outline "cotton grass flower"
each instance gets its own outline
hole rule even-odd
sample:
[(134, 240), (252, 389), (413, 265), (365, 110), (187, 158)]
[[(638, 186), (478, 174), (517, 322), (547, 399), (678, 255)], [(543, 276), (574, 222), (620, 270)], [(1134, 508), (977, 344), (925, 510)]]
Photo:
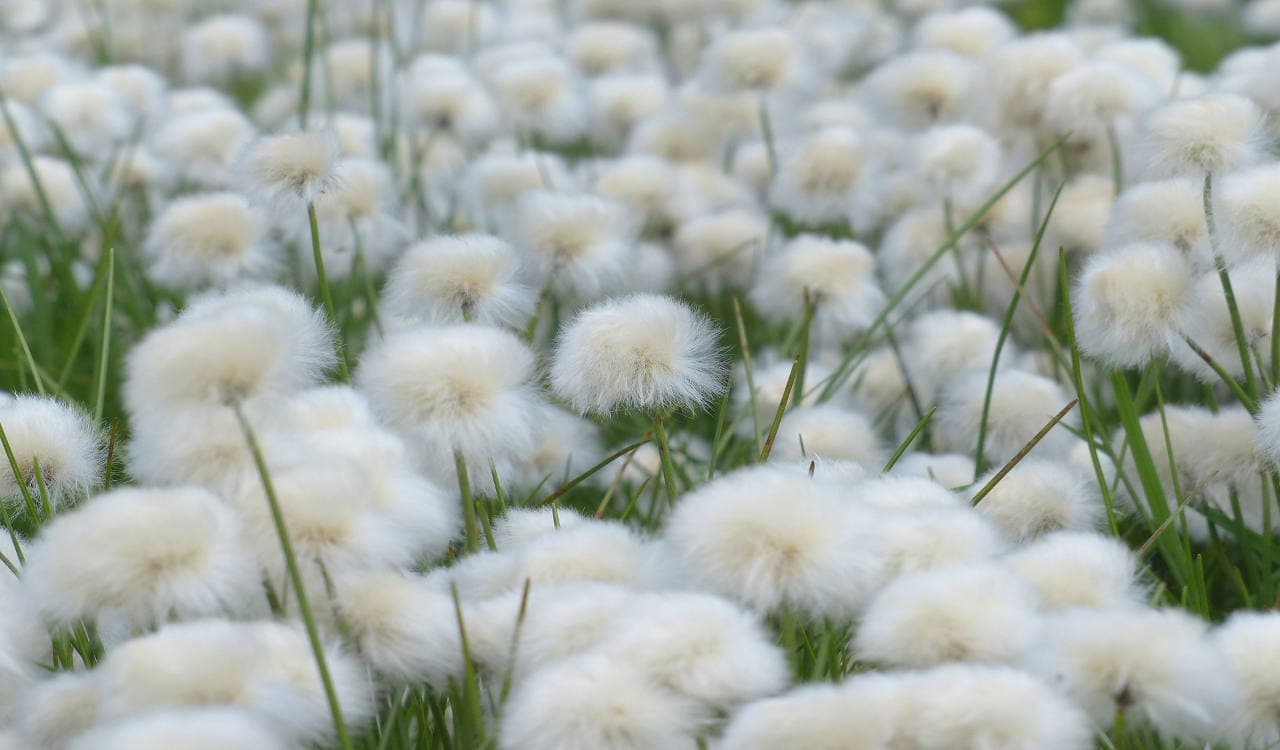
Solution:
[(617, 284), (625, 270), (625, 265), (631, 254), (634, 231), (629, 213), (619, 204), (586, 194), (562, 193), (540, 190), (522, 196), (519, 206), (519, 230), (511, 239), (526, 251), (537, 276), (547, 288), (590, 297)]
[(1241, 611), (1234, 614), (1212, 633), (1212, 639), (1228, 661), (1233, 675), (1242, 695), (1241, 709), (1231, 719), (1230, 731), (1247, 747), (1264, 747), (1280, 739), (1280, 731), (1277, 727), (1277, 717), (1280, 713), (1280, 687), (1277, 683), (1275, 666), (1280, 654), (1276, 647), (1276, 636), (1280, 621), (1274, 613), (1247, 612)]
[(877, 532), (864, 517), (853, 518), (837, 490), (788, 469), (764, 467), (735, 471), (683, 497), (668, 522), (664, 538), (673, 557), (672, 567), (695, 585), (741, 602), (760, 612), (772, 612), (789, 606), (804, 612), (844, 617), (864, 605), (878, 580), (880, 562), (867, 537)]
[(648, 748), (669, 748), (673, 750), (690, 750), (696, 746), (694, 735), (700, 717), (687, 701), (652, 684), (639, 669), (598, 654), (588, 654), (549, 666), (536, 672), (520, 683), (512, 693), (504, 711), (499, 746), (505, 750), (641, 750)]
[(901, 680), (891, 675), (867, 673), (855, 677), (839, 685), (820, 683), (803, 685), (781, 696), (759, 700), (746, 705), (732, 716), (717, 747), (727, 750), (765, 750), (792, 745), (819, 750), (837, 750), (890, 747), (898, 735), (900, 726), (906, 719), (907, 704), (902, 699)]
[(944, 199), (971, 199), (991, 190), (997, 176), (1001, 158), (999, 145), (992, 137), (980, 129), (968, 125), (957, 124), (934, 127), (924, 133), (917, 143), (916, 159), (917, 167), (924, 180), (937, 195)]
[(78, 736), (90, 730), (99, 720), (101, 700), (101, 671), (76, 671), (55, 675), (30, 687), (24, 693), (16, 725), (24, 740), (42, 747), (62, 749)]
[(155, 329), (130, 351), (123, 400), (134, 418), (157, 415), (178, 407), (220, 406), (257, 397), (281, 395), (314, 384), (333, 359), (332, 336), (322, 317), (299, 294), (279, 287), (261, 286), (198, 296), (171, 324)]
[(583, 311), (565, 327), (559, 339), (550, 372), (554, 390), (581, 412), (607, 413), (623, 408), (650, 412), (703, 407), (724, 388), (717, 348), (717, 333), (709, 320), (685, 303), (672, 298), (657, 295), (639, 294), (610, 300)]
[[(1231, 310), (1222, 291), (1221, 280), (1217, 273), (1204, 273), (1189, 285), (1183, 307), (1175, 321), (1181, 335), (1187, 337), (1210, 356), (1222, 368), (1235, 377), (1241, 377), (1244, 371)], [(1252, 351), (1270, 351), (1275, 294), (1276, 260), (1268, 257), (1258, 257), (1234, 267), (1227, 272), (1231, 282), (1246, 347)], [(1179, 367), (1209, 383), (1219, 376), (1190, 345), (1180, 341), (1171, 347), (1172, 357)]]
[(311, 203), (333, 186), (335, 163), (338, 157), (338, 145), (331, 132), (314, 130), (289, 133), (260, 139), (247, 150), (244, 156), (244, 168), (254, 190), (279, 206), (288, 206), (294, 201), (301, 203)]
[(740, 29), (724, 34), (705, 53), (701, 75), (707, 86), (712, 90), (730, 93), (755, 93), (768, 92), (793, 80), (803, 72), (802, 52), (789, 32), (778, 28)]
[[(1018, 369), (1003, 369), (996, 372), (986, 424), (985, 447), (987, 459), (998, 464), (1012, 458), (1071, 401), (1061, 385), (1048, 378)], [(940, 448), (951, 451), (971, 452), (976, 448), (988, 378), (986, 371), (972, 371), (956, 379), (945, 388), (940, 406), (932, 424)], [(1037, 457), (1051, 458), (1064, 455), (1075, 443), (1076, 438), (1065, 426), (1078, 427), (1079, 415), (1075, 410), (1052, 428), (1035, 447)]]
[[(53, 218), (61, 231), (75, 236), (86, 229), (91, 218), (90, 203), (83, 193), (72, 166), (61, 159), (36, 154), (31, 161), (36, 178), (46, 197)], [(21, 162), (6, 164), (0, 174), (0, 205), (6, 212), (29, 221), (45, 221), (46, 217), (40, 195), (28, 172)]]
[(1192, 282), (1192, 269), (1184, 254), (1167, 244), (1139, 243), (1092, 257), (1083, 270), (1073, 300), (1079, 346), (1087, 353), (1115, 366), (1128, 367), (1141, 365), (1170, 348), (1173, 322), (1184, 304)]
[(1048, 534), (1005, 556), (1004, 562), (1035, 589), (1042, 610), (1062, 610), (1076, 607), (1100, 609), (1138, 603), (1143, 592), (1137, 581), (1138, 562), (1132, 551), (1118, 540), (1100, 534), (1077, 531), (1061, 531)]
[(885, 304), (885, 296), (877, 282), (874, 256), (861, 243), (828, 239), (817, 235), (801, 235), (788, 243), (781, 252), (767, 257), (749, 298), (761, 313), (781, 321), (801, 320), (810, 305), (813, 309), (811, 327), (817, 341), (837, 341), (846, 339), (869, 326)]
[(168, 205), (150, 225), (143, 249), (148, 258), (147, 274), (152, 281), (169, 289), (185, 289), (225, 285), (239, 278), (260, 276), (275, 266), (274, 252), (267, 238), (264, 218), (243, 195), (230, 192), (216, 192), (181, 198)]
[[(982, 514), (993, 521), (1014, 543), (1023, 544), (1049, 532), (1061, 530), (1079, 531), (1094, 528), (1102, 514), (1102, 506), (1090, 485), (1075, 467), (1058, 461), (1029, 458), (1021, 462), (1005, 475), (975, 507)], [(977, 479), (976, 486), (984, 486), (995, 476), (993, 472)]]
[(816, 404), (811, 406), (793, 407), (782, 418), (770, 457), (785, 460), (812, 458), (853, 461), (865, 466), (876, 465), (883, 449), (872, 421), (861, 413), (832, 404)]
[(995, 563), (973, 563), (942, 567), (897, 578), (871, 600), (861, 620), (851, 648), (857, 658), (897, 667), (926, 667), (952, 661), (1015, 663), (1033, 646), (1039, 629), (1035, 595), (1012, 572)]
[(688, 219), (678, 227), (672, 241), (673, 254), (680, 274), (690, 276), (696, 274), (700, 283), (715, 291), (727, 286), (740, 288), (746, 286), (751, 276), (751, 261), (762, 253), (768, 229), (768, 222), (756, 213), (742, 209), (732, 209)]
[(980, 561), (995, 557), (1005, 551), (1007, 543), (993, 524), (970, 508), (908, 507), (882, 515), (878, 525), (875, 551), (880, 557), (880, 576), (884, 583), (909, 573), (930, 570), (953, 564)]
[(638, 666), (657, 683), (709, 706), (726, 707), (776, 693), (786, 685), (790, 676), (784, 657), (755, 616), (718, 597), (693, 593), (656, 593), (638, 597), (619, 616), (619, 621), (600, 646), (601, 651), (622, 662)]
[(769, 185), (768, 198), (773, 207), (798, 224), (810, 227), (853, 225), (853, 208), (857, 191), (863, 186), (871, 169), (867, 146), (852, 128), (831, 127), (813, 133), (794, 145), (783, 149), (776, 176)]
[[(55, 508), (80, 497), (99, 484), (103, 476), (104, 445), (103, 438), (88, 416), (78, 408), (53, 398), (30, 395), (21, 395), (0, 406), (0, 422), (18, 467), (18, 477), (7, 460), (0, 467), (0, 498), (10, 514), (24, 503), (23, 487), (38, 505), (46, 495)], [(38, 462), (39, 476), (35, 473)]]
[(1046, 619), (1044, 645), (1032, 661), (1035, 671), (1053, 681), (1097, 723), (1108, 726), (1121, 711), (1133, 725), (1150, 727), (1164, 736), (1202, 742), (1217, 737), (1238, 707), (1239, 696), (1226, 659), (1208, 637), (1206, 623), (1177, 609), (1151, 610), (1128, 607), (1105, 610), (1071, 610)]
[(1211, 260), (1208, 248), (1208, 236), (1203, 206), (1202, 188), (1194, 179), (1177, 178), (1169, 180), (1151, 181), (1127, 186), (1120, 194), (1110, 213), (1104, 244), (1108, 249), (1138, 243), (1170, 244), (1200, 264)]
[(169, 105), (170, 117), (160, 126), (155, 135), (154, 146), (158, 154), (169, 162), (184, 180), (205, 189), (224, 190), (239, 186), (242, 181), (237, 168), (237, 162), (246, 147), (256, 135), (256, 129), (246, 117), (230, 105), (180, 112), (171, 94)]
[(1173, 101), (1153, 110), (1140, 125), (1142, 151), (1146, 156), (1146, 166), (1153, 176), (1175, 176), (1184, 175), (1197, 178), (1250, 164), (1262, 155), (1263, 116), (1256, 104), (1244, 97), (1227, 93), (1211, 93), (1198, 97)]
[(525, 323), (534, 306), (533, 292), (521, 282), (521, 259), (508, 243), (492, 235), (464, 234), (439, 237), (414, 244), (407, 250), (389, 274), (381, 307), (384, 314), (396, 320), (425, 323), (456, 323), (470, 320), (489, 325), (517, 327)]
[(232, 708), (201, 708), (186, 710), (167, 711), (98, 728), (82, 735), (68, 745), (68, 750), (162, 750), (178, 746), (192, 750), (213, 750), (230, 747), (252, 748), (256, 750), (284, 750), (287, 746), (283, 738), (266, 724), (244, 711)]
[(248, 77), (263, 71), (270, 62), (271, 48), (267, 31), (257, 19), (248, 15), (227, 14), (208, 17), (188, 28), (181, 39), (181, 61), (186, 80), (201, 82), (223, 82)]
[(1094, 731), (1087, 716), (1066, 697), (1028, 673), (1009, 667), (965, 664), (947, 666), (907, 675), (901, 699), (915, 711), (904, 723), (900, 740), (910, 747), (934, 750), (949, 748), (985, 748), (1005, 750), (1081, 750), (1091, 746)]
[[(36, 543), (29, 548), (24, 580), (48, 620), (67, 626), (82, 618), (106, 615), (119, 616), (135, 628), (153, 627), (169, 619), (244, 613), (260, 608), (260, 581), (242, 540), (240, 519), (211, 492), (195, 488), (121, 489), (99, 496), (72, 513), (61, 516), (43, 530)], [(95, 550), (92, 556), (83, 555), (85, 549)]]

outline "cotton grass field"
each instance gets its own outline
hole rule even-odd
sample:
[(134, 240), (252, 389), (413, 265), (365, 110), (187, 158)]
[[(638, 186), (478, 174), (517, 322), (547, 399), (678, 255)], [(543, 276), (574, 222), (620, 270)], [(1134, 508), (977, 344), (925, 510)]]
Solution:
[(109, 750), (711, 750), (1258, 750), (1280, 746), (1280, 369), (1280, 45), (1280, 0), (1024, 0), (1003, 6), (936, 0), (216, 0), (5, 0), (0, 26), (0, 749)]

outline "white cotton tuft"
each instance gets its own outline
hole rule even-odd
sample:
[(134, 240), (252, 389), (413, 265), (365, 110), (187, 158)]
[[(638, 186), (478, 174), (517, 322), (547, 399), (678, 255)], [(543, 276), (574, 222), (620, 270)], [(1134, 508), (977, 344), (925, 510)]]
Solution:
[(933, 125), (957, 120), (968, 107), (975, 83), (975, 62), (960, 55), (945, 51), (919, 50), (891, 57), (869, 73), (864, 79), (865, 95), (875, 111), (884, 113), (891, 122), (910, 129), (923, 129)]
[(1000, 132), (1011, 133), (1035, 129), (1041, 124), (1054, 81), (1080, 64), (1082, 53), (1077, 44), (1064, 33), (1047, 32), (1019, 36), (994, 47), (983, 60), (981, 78), (983, 90), (990, 99), (986, 114)]
[(607, 301), (584, 310), (561, 331), (551, 369), (553, 389), (581, 412), (609, 413), (620, 408), (642, 410), (692, 409), (706, 405), (725, 388), (717, 345), (717, 331), (707, 318), (682, 301), (659, 295), (639, 294)]
[(245, 116), (229, 104), (206, 109), (199, 109), (184, 113), (175, 110), (175, 105), (172, 95), (170, 101), (171, 116), (159, 128), (155, 136), (155, 147), (159, 156), (168, 161), (176, 172), (195, 185), (207, 189), (228, 189), (239, 185), (241, 181), (236, 162), (255, 135), (255, 128)]
[(1216, 216), (1220, 224), (1224, 224), (1224, 239), (1219, 243), (1220, 251), (1225, 258), (1235, 261), (1256, 256), (1275, 256), (1276, 248), (1280, 243), (1280, 212), (1275, 207), (1280, 198), (1280, 165), (1269, 164), (1229, 173), (1225, 176), (1215, 196), (1218, 204)]
[(768, 221), (755, 212), (739, 208), (699, 216), (683, 222), (677, 229), (672, 241), (672, 248), (678, 270), (683, 275), (698, 275), (698, 284), (705, 284), (712, 292), (726, 287), (741, 288), (748, 285), (754, 260), (763, 252), (768, 230)]
[(268, 31), (259, 20), (250, 15), (227, 14), (208, 17), (192, 25), (184, 32), (180, 44), (182, 69), (187, 80), (197, 82), (232, 82), (262, 73), (270, 62), (271, 46)]
[(630, 258), (636, 228), (628, 211), (623, 205), (588, 194), (553, 192), (549, 190), (535, 190), (520, 198), (518, 209), (518, 229), (511, 238), (514, 244), (526, 251), (537, 277), (557, 291), (592, 296), (615, 286), (622, 280), (627, 262)]
[(972, 457), (957, 453), (939, 454), (908, 452), (902, 456), (890, 471), (891, 474), (909, 477), (926, 477), (946, 488), (955, 488), (967, 486), (973, 482), (974, 472), (974, 462)]
[[(24, 704), (44, 676), (40, 665), (47, 661), (49, 650), (49, 632), (34, 600), (19, 579), (14, 577), (7, 565), (0, 565), (0, 601), (4, 601), (4, 608), (0, 612), (0, 717), (9, 725), (21, 719), (28, 708)], [(7, 536), (0, 542), (7, 562), (24, 571)]]
[(792, 407), (783, 417), (780, 423), (771, 456), (783, 461), (805, 458), (852, 461), (865, 466), (878, 465), (883, 449), (872, 421), (861, 413), (832, 404), (816, 404), (810, 406)]
[(1049, 247), (1062, 247), (1066, 252), (1093, 253), (1101, 247), (1115, 194), (1114, 180), (1095, 174), (1080, 174), (1070, 179), (1062, 189), (1045, 233), (1045, 242), (1050, 243)]
[(63, 750), (67, 744), (96, 725), (100, 716), (102, 671), (76, 671), (55, 675), (30, 687), (24, 694), (17, 717), (16, 725), (25, 740), (39, 747)]
[(1250, 164), (1263, 154), (1263, 116), (1257, 105), (1245, 97), (1229, 93), (1211, 93), (1197, 97), (1172, 101), (1150, 112), (1139, 127), (1140, 149), (1145, 156), (1145, 167), (1152, 176), (1188, 176), (1201, 179), (1206, 175)]
[(997, 141), (981, 129), (969, 125), (955, 124), (934, 127), (924, 133), (915, 144), (916, 166), (922, 178), (939, 198), (955, 200), (973, 200), (993, 189), (1001, 164), (1001, 151)]
[(881, 673), (863, 673), (837, 685), (822, 683), (802, 685), (780, 696), (756, 701), (746, 705), (732, 715), (719, 742), (713, 746), (719, 750), (775, 750), (782, 747), (802, 747), (808, 750), (869, 750), (891, 747), (903, 722), (908, 720), (909, 705), (903, 700), (902, 681), (897, 675)]
[[(1071, 401), (1063, 387), (1049, 378), (1016, 369), (1003, 369), (996, 372), (986, 423), (984, 457), (993, 464), (1002, 464), (1021, 450)], [(969, 372), (948, 384), (941, 397), (941, 405), (931, 423), (939, 449), (971, 453), (976, 450), (989, 372), (979, 370)], [(1078, 440), (1066, 427), (1079, 428), (1079, 411), (1073, 408), (1033, 449), (1034, 457), (1057, 458), (1064, 456)]]
[(183, 197), (168, 205), (149, 226), (143, 249), (149, 260), (146, 271), (151, 281), (170, 289), (185, 289), (225, 285), (238, 278), (260, 276), (274, 268), (274, 250), (268, 243), (264, 218), (245, 197), (236, 193), (220, 192)]
[(881, 557), (883, 581), (890, 581), (904, 574), (938, 568), (951, 564), (978, 561), (997, 556), (1005, 550), (1006, 543), (994, 525), (968, 507), (961, 506), (956, 508), (933, 507), (903, 509), (886, 514), (878, 532), (876, 550)]
[(817, 341), (834, 342), (845, 340), (869, 326), (885, 304), (885, 296), (877, 282), (874, 256), (861, 244), (853, 241), (833, 240), (817, 235), (802, 235), (788, 243), (780, 252), (766, 257), (749, 299), (761, 313), (778, 322), (798, 321), (802, 318), (808, 305), (813, 305), (811, 334)]
[[(980, 369), (984, 372), (990, 368), (999, 336), (999, 327), (991, 318), (972, 312), (940, 309), (923, 314), (911, 323), (904, 342), (903, 355), (906, 374), (910, 376), (920, 398), (927, 403), (946, 384), (965, 371)], [(1008, 361), (1010, 348), (1006, 345), (1000, 361)]]
[(1076, 531), (1061, 531), (1048, 534), (1004, 557), (1005, 565), (1035, 588), (1042, 610), (1060, 610), (1082, 607), (1098, 609), (1140, 602), (1142, 590), (1137, 581), (1138, 560), (1123, 542), (1102, 534)]
[(847, 617), (862, 607), (880, 578), (880, 562), (870, 540), (879, 533), (865, 512), (854, 513), (838, 490), (789, 468), (758, 467), (727, 474), (682, 497), (666, 527), (665, 540), (673, 557), (671, 567), (684, 581), (745, 603), (753, 609), (766, 612), (789, 606), (811, 614)]
[(1099, 725), (1110, 725), (1119, 709), (1124, 711), (1130, 725), (1151, 727), (1163, 736), (1197, 742), (1215, 739), (1239, 706), (1239, 695), (1227, 660), (1206, 634), (1208, 624), (1183, 611), (1174, 609), (1150, 610), (1131, 606), (1104, 610), (1073, 609), (1046, 618), (1043, 644), (1029, 661), (1034, 671), (1056, 684)]
[[(1212, 261), (1208, 246), (1208, 236), (1203, 206), (1202, 188), (1193, 178), (1175, 179), (1137, 183), (1126, 187), (1120, 194), (1111, 212), (1103, 246), (1113, 248), (1134, 244), (1173, 245), (1181, 254), (1201, 264)], [(1180, 262), (1171, 260), (1176, 266)]]
[(187, 750), (220, 750), (232, 747), (248, 750), (285, 750), (288, 746), (284, 738), (250, 713), (239, 709), (213, 707), (166, 711), (99, 727), (78, 737), (67, 746), (67, 750), (168, 750), (179, 746)]
[(639, 668), (658, 684), (710, 707), (724, 708), (776, 693), (789, 682), (790, 672), (785, 657), (756, 616), (719, 597), (694, 593), (653, 593), (635, 598), (619, 615), (599, 649), (606, 655)]
[(1116, 367), (1138, 367), (1171, 348), (1172, 328), (1192, 283), (1192, 268), (1185, 254), (1171, 245), (1144, 242), (1129, 245), (1091, 257), (1082, 272), (1073, 295), (1073, 312), (1079, 346), (1086, 353)]
[(156, 418), (178, 407), (213, 406), (261, 396), (277, 396), (314, 384), (335, 356), (330, 331), (323, 315), (298, 293), (279, 287), (262, 286), (196, 297), (172, 323), (152, 330), (128, 355), (124, 402), (134, 417)]
[[(99, 484), (104, 476), (104, 451), (103, 438), (89, 416), (77, 407), (50, 397), (23, 394), (0, 405), (0, 421), (18, 469), (16, 477), (6, 457), (0, 465), (0, 499), (11, 514), (25, 502), (22, 492), (24, 486), (37, 506), (42, 502), (41, 483), (54, 507), (79, 498)], [(37, 463), (41, 474), (35, 474)]]
[[(1013, 543), (1023, 544), (1048, 533), (1061, 530), (1082, 531), (1094, 528), (1103, 514), (1101, 502), (1091, 483), (1074, 467), (1061, 461), (1029, 458), (1022, 461), (1001, 479), (976, 506), (977, 511), (994, 522)], [(994, 471), (978, 479), (975, 484), (981, 488), (994, 478)]]
[(1040, 627), (1033, 590), (1006, 568), (996, 563), (983, 562), (945, 566), (899, 577), (873, 597), (858, 626), (851, 648), (856, 658), (894, 667), (925, 667), (953, 661), (992, 663), (1014, 663), (1034, 645)]
[(867, 146), (852, 128), (833, 126), (814, 132), (801, 141), (784, 147), (779, 157), (778, 171), (769, 184), (768, 197), (771, 206), (800, 226), (813, 227), (852, 225), (854, 197), (865, 183), (871, 166)]
[(508, 551), (524, 545), (542, 535), (573, 527), (586, 522), (586, 518), (575, 510), (568, 508), (538, 507), (534, 508), (509, 508), (507, 513), (494, 521), (493, 534), (499, 550)]
[(279, 210), (290, 209), (300, 212), (303, 206), (294, 204), (311, 203), (335, 185), (335, 168), (339, 155), (339, 147), (336, 136), (330, 131), (310, 130), (265, 137), (251, 145), (245, 153), (243, 167), (253, 191), (276, 205)]
[(461, 680), (466, 673), (455, 604), (450, 594), (434, 590), (421, 579), (389, 571), (368, 571), (346, 575), (336, 581), (337, 603), (344, 624), (348, 627), (361, 655), (378, 674), (395, 685), (425, 683), (437, 689), (446, 690), (450, 680)]
[(1262, 402), (1261, 408), (1256, 417), (1256, 435), (1255, 440), (1258, 453), (1274, 466), (1280, 466), (1280, 394), (1274, 392)]
[(652, 684), (639, 669), (598, 654), (589, 654), (547, 666), (529, 676), (516, 687), (505, 707), (500, 734), (500, 747), (506, 750), (645, 750), (651, 749), (690, 750), (696, 746), (694, 735), (700, 718), (688, 702)]
[(473, 466), (472, 475), (488, 477), (489, 459), (504, 463), (527, 452), (532, 445), (535, 396), (529, 386), (534, 364), (532, 353), (516, 336), (502, 329), (473, 324), (456, 324), (434, 328), (416, 328), (394, 333), (364, 355), (357, 377), (358, 387), (366, 394), (376, 415), (407, 437), (419, 454), (420, 462), (435, 474), (451, 477), (448, 470), (455, 451)]
[(492, 325), (519, 327), (526, 322), (534, 307), (533, 291), (520, 281), (521, 261), (514, 249), (500, 238), (481, 234), (466, 234), (433, 238), (411, 246), (389, 273), (380, 310), (390, 318), (411, 323), (457, 323), (466, 320)]
[(68, 626), (84, 617), (119, 616), (134, 629), (152, 628), (170, 619), (250, 612), (262, 606), (259, 575), (244, 545), (240, 519), (216, 495), (198, 488), (146, 489), (127, 488), (100, 495), (71, 513), (58, 516), (28, 549), (24, 581), (47, 620)]
[[(1198, 277), (1189, 285), (1182, 309), (1175, 322), (1181, 335), (1189, 338), (1227, 372), (1238, 378), (1242, 377), (1243, 369), (1234, 325), (1218, 273), (1206, 272)], [(1257, 352), (1269, 351), (1274, 312), (1276, 260), (1268, 257), (1259, 257), (1235, 266), (1228, 271), (1247, 346)], [(1216, 382), (1220, 376), (1186, 341), (1178, 340), (1171, 345), (1172, 359), (1181, 368), (1207, 382)]]
[(38, 182), (60, 231), (76, 236), (86, 229), (90, 221), (90, 205), (70, 164), (63, 160), (36, 154), (31, 160), (37, 182), (32, 182), (31, 175), (20, 161), (8, 162), (0, 172), (0, 208), (10, 215), (22, 217), (30, 221), (42, 222), (46, 221), (41, 194), (35, 187)]
[(1241, 611), (1233, 614), (1212, 633), (1213, 642), (1225, 656), (1242, 696), (1241, 709), (1231, 719), (1229, 731), (1244, 747), (1268, 747), (1280, 740), (1280, 678), (1280, 618), (1273, 612), (1253, 612)]
[(904, 679), (902, 700), (914, 710), (902, 725), (901, 740), (906, 746), (923, 750), (952, 750), (956, 748), (982, 748), (986, 750), (1085, 750), (1093, 746), (1094, 729), (1086, 715), (1058, 692), (1026, 672), (1004, 666), (950, 665), (927, 671), (908, 674)]
[(753, 28), (728, 32), (713, 42), (703, 54), (701, 77), (710, 90), (727, 93), (740, 93), (744, 92), (763, 93), (793, 82), (803, 74), (804, 63), (801, 50), (792, 34), (784, 28)]
[[(858, 502), (885, 509), (926, 508), (953, 508), (962, 506), (962, 498), (935, 479), (924, 476), (904, 476), (882, 475), (857, 483), (850, 488), (850, 493)], [(973, 472), (970, 467), (970, 479)]]
[[(518, 462), (517, 476), (512, 479), (520, 487), (531, 487), (563, 484), (598, 464), (606, 455), (600, 429), (593, 421), (565, 409), (549, 404), (544, 404), (537, 419), (534, 448)], [(599, 479), (610, 475), (607, 468), (594, 475)]]
[(916, 23), (912, 34), (914, 45), (919, 48), (944, 50), (973, 58), (979, 58), (995, 45), (1014, 37), (1018, 31), (1005, 15), (993, 9), (983, 6), (972, 6), (950, 10), (939, 10), (924, 16)]
[(580, 523), (569, 523), (563, 528), (537, 536), (513, 549), (519, 572), (517, 577), (521, 582), (527, 578), (537, 585), (588, 582), (608, 583), (632, 587), (641, 587), (653, 577), (653, 547), (626, 526), (618, 522), (593, 520)]

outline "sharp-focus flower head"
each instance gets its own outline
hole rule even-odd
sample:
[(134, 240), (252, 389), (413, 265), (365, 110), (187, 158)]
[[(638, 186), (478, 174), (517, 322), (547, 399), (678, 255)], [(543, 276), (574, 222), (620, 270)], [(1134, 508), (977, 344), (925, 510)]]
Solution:
[(705, 405), (725, 388), (717, 346), (717, 332), (710, 321), (687, 304), (673, 298), (656, 295), (640, 294), (606, 301), (582, 312), (566, 326), (559, 339), (550, 374), (555, 391), (582, 412), (608, 413), (620, 408), (643, 410), (691, 409)]
[(250, 146), (243, 159), (246, 175), (253, 189), (276, 203), (287, 205), (290, 201), (311, 202), (333, 186), (335, 175), (335, 164), (339, 155), (339, 144), (331, 131), (308, 130), (262, 138)]
[(493, 236), (480, 233), (437, 237), (410, 246), (389, 275), (381, 310), (389, 316), (409, 322), (432, 323), (455, 323), (471, 320), (484, 324), (515, 327), (522, 326), (533, 311), (533, 291), (520, 281), (521, 260), (509, 243)]
[[(15, 476), (7, 459), (0, 463), (0, 501), (11, 511), (23, 504), (22, 486), (26, 487), (37, 504), (41, 498), (41, 479), (50, 500), (55, 506), (82, 495), (99, 484), (104, 475), (103, 438), (88, 415), (78, 408), (52, 398), (30, 395), (21, 395), (0, 405), (0, 422), (18, 467), (19, 476)], [(34, 472), (38, 461), (41, 477)]]

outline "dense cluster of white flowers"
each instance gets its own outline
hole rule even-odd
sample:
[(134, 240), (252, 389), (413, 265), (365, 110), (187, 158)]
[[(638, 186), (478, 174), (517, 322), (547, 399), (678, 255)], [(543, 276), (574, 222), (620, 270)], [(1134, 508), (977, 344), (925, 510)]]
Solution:
[[(19, 332), (11, 363), (34, 390), (0, 400), (0, 749), (453, 747), (517, 750), (1084, 750), (1109, 733), (1115, 747), (1269, 747), (1280, 740), (1280, 615), (1275, 606), (1274, 531), (1280, 509), (1280, 167), (1280, 46), (1243, 47), (1206, 74), (1188, 72), (1166, 42), (1135, 36), (1127, 2), (1075, 0), (1062, 29), (1024, 34), (999, 8), (950, 0), (878, 3), (853, 0), (387, 0), (383, 2), (103, 0), (75, 10), (47, 0), (8, 0), (0, 11), (0, 240), (27, 250), (0, 258), (5, 323), (72, 327), (42, 294), (62, 288), (83, 318), (66, 371), (43, 365)], [(96, 403), (76, 405), (73, 363), (105, 294)], [(1253, 35), (1280, 34), (1280, 1), (1252, 0), (1240, 18)], [(1181, 0), (1184, 13), (1216, 13), (1217, 0)]]

